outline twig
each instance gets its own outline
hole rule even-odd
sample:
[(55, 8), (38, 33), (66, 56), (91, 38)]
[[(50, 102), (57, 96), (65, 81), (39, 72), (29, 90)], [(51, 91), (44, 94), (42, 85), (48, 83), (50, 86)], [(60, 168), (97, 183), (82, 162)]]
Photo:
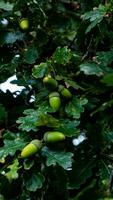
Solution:
[(105, 5), (108, 4), (108, 0), (105, 0)]
[(83, 55), (82, 60), (83, 61), (87, 56), (89, 52), (89, 50), (91, 46), (93, 39), (93, 34), (90, 40), (89, 45), (88, 45), (86, 53)]

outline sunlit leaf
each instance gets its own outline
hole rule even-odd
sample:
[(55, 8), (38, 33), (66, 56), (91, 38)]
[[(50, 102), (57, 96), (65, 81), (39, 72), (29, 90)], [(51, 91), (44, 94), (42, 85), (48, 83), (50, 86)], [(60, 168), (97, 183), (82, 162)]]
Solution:
[(92, 28), (93, 28), (100, 23), (103, 19), (105, 15), (106, 11), (106, 7), (100, 4), (99, 7), (97, 7), (91, 11), (85, 13), (82, 17), (84, 20), (89, 20), (90, 21), (90, 25), (87, 27), (86, 32), (86, 33), (90, 32)]
[(32, 75), (36, 78), (42, 78), (45, 74), (47, 70), (47, 63), (40, 63), (39, 65), (35, 65), (32, 71)]
[(79, 66), (80, 67), (80, 71), (81, 71), (85, 72), (83, 73), (87, 75), (91, 75), (102, 76), (104, 72), (105, 71), (101, 68), (100, 67), (100, 66), (94, 63), (84, 63)]
[(38, 130), (35, 124), (38, 118), (38, 114), (37, 110), (31, 109), (27, 110), (25, 110), (24, 113), (26, 116), (25, 117), (21, 117), (16, 121), (19, 125), (20, 123), (19, 128), (22, 129), (24, 131), (25, 131), (29, 132), (30, 130), (37, 131)]
[(59, 47), (57, 48), (53, 55), (53, 58), (54, 62), (59, 64), (66, 65), (69, 61), (70, 60), (72, 55), (70, 49), (69, 50), (67, 46), (63, 47), (64, 48)]
[(12, 11), (14, 6), (14, 4), (7, 2), (1, 1), (0, 4), (0, 9), (2, 9), (6, 11)]
[(7, 173), (5, 175), (9, 180), (10, 181), (14, 179), (17, 179), (19, 175), (18, 174), (19, 164), (18, 159), (15, 159), (13, 163), (13, 164), (10, 165), (6, 168), (9, 169)]

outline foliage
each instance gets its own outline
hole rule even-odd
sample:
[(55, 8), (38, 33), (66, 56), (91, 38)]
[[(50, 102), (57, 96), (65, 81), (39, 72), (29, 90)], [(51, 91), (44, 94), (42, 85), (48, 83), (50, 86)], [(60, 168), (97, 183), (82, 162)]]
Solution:
[[(1, 54), (0, 61), (0, 83), (4, 82), (11, 76), (16, 75), (17, 79), (13, 83), (25, 88), (20, 92), (12, 93), (8, 90), (4, 93), (0, 88), (0, 191), (0, 199), (5, 200), (54, 200), (58, 199), (69, 200), (82, 200), (86, 199), (109, 200), (113, 199), (113, 111), (113, 93), (112, 89), (113, 85), (113, 1), (101, 0), (80, 0), (76, 1), (72, 0), (17, 0), (0, 0), (0, 50)], [(21, 158), (21, 152), (26, 145), (36, 139), (40, 140), (42, 144), (42, 149), (30, 157), (26, 158)], [(47, 131), (55, 132), (59, 131), (65, 135), (65, 140), (59, 141), (50, 144), (44, 141), (44, 136)], [(52, 92), (58, 94), (61, 101), (61, 105), (57, 111), (52, 108), (49, 101), (49, 96)], [(47, 87), (43, 80), (46, 76), (56, 80), (57, 84), (55, 89)], [(59, 86), (63, 86), (68, 89), (72, 97), (66, 99), (61, 93)], [(20, 20), (24, 18), (28, 20), (29, 24), (27, 29), (20, 28)], [(83, 139), (79, 140), (82, 135)]]

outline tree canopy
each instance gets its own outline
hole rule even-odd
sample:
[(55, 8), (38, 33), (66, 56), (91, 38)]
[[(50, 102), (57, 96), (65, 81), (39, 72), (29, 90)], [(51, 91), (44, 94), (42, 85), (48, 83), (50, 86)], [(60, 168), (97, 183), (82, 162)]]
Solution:
[(11, 93), (8, 89), (5, 93), (0, 89), (0, 200), (54, 200), (58, 199), (67, 200), (82, 200), (86, 199), (99, 200), (113, 200), (113, 105), (113, 4), (112, 0), (107, 1), (99, 0), (79, 0), (77, 1), (71, 0), (0, 0), (0, 83), (4, 82), (11, 76), (16, 75), (17, 79), (11, 82), (25, 88), (20, 92)]

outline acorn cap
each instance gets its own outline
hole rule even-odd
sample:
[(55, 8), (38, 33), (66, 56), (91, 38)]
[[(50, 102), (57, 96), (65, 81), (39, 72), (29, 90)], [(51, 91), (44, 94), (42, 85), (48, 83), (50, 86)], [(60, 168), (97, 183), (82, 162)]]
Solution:
[(51, 94), (50, 92), (49, 98), (56, 97), (60, 97), (59, 93), (57, 92), (52, 92)]
[(53, 79), (51, 76), (52, 75), (48, 75), (44, 77), (43, 80), (44, 83), (48, 82), (48, 80), (52, 78)]
[(49, 89), (53, 89), (52, 90), (58, 87), (58, 82), (56, 81), (57, 80), (52, 77), (50, 76), (52, 75), (48, 75), (43, 78), (43, 82), (47, 88), (48, 86)]
[(60, 93), (65, 87), (63, 85), (59, 85), (59, 89), (58, 89)]
[(29, 143), (34, 144), (39, 150), (42, 146), (42, 142), (40, 140), (36, 139), (33, 140)]
[(19, 20), (19, 24), (20, 23), (25, 20), (26, 21), (28, 22), (28, 19), (26, 18), (22, 18)]
[(21, 18), (19, 22), (23, 21), (24, 20), (30, 21), (27, 19), (29, 18), (22, 17), (24, 18)]
[(68, 88), (64, 87), (63, 85), (59, 85), (59, 91), (64, 98), (70, 99), (72, 96), (72, 95)]

